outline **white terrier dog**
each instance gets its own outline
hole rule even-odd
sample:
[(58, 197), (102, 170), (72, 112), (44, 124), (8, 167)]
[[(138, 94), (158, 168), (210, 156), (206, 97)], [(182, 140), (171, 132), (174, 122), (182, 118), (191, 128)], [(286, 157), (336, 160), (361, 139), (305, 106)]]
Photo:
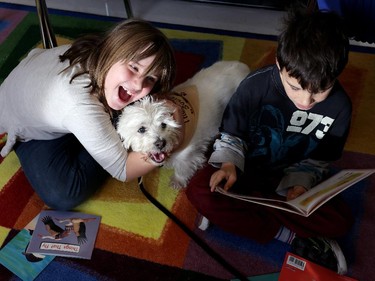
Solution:
[(246, 64), (236, 61), (220, 61), (199, 72), (185, 82), (175, 87), (172, 92), (166, 95), (167, 99), (182, 107), (184, 120), (184, 140), (176, 151), (172, 151), (180, 139), (180, 127), (173, 117), (173, 108), (166, 105), (166, 100), (156, 100), (148, 96), (124, 108), (117, 124), (117, 130), (126, 149), (145, 153), (147, 161), (159, 166), (164, 165), (168, 168), (174, 168), (174, 174), (171, 179), (171, 185), (175, 188), (186, 187), (190, 179), (194, 174), (207, 160), (205, 154), (218, 132), (224, 110), (232, 95), (240, 83), (250, 71)]

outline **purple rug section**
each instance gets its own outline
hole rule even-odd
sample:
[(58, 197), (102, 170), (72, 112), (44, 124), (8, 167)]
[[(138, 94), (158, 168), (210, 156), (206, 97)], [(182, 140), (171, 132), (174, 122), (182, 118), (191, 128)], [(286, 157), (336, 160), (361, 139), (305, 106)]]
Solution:
[(2, 9), (2, 17), (0, 21), (0, 45), (5, 39), (14, 29), (22, 20), (27, 14), (28, 12), (20, 10), (6, 9)]

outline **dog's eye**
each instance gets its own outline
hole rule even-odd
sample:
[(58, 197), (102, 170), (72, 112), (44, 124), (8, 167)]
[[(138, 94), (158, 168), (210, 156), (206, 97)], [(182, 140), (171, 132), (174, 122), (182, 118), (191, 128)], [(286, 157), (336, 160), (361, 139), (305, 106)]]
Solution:
[(146, 128), (144, 127), (140, 127), (138, 130), (138, 132), (142, 134), (146, 132)]
[(161, 123), (161, 128), (164, 129), (168, 126), (167, 125), (166, 123)]

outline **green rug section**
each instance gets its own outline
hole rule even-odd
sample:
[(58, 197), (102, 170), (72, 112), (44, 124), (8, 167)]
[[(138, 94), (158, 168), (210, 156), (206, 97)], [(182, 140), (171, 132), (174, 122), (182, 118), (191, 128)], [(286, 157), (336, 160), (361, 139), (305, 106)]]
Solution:
[[(29, 50), (40, 45), (41, 41), (41, 37), (38, 16), (34, 13), (29, 13), (0, 46), (0, 54), (2, 54), (0, 61), (0, 85), (12, 69), (14, 69), (21, 59), (27, 54)], [(115, 20), (112, 18), (108, 18), (108, 20), (100, 20), (88, 18), (80, 18), (72, 16), (58, 15), (50, 15), (50, 21), (56, 36), (66, 38), (71, 40), (85, 34), (97, 33), (106, 31), (114, 24)]]

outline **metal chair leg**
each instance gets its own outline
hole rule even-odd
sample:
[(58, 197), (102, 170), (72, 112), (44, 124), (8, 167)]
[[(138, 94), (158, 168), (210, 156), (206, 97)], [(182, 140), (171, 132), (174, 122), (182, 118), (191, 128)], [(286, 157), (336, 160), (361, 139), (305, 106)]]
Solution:
[[(50, 23), (48, 12), (48, 11), (45, 0), (35, 0), (40, 27), (42, 41), (44, 48), (49, 49), (57, 46), (57, 41)], [(127, 15), (127, 18), (133, 18), (133, 15), (130, 1), (128, 0), (124, 0), (124, 3)]]
[(133, 14), (131, 6), (130, 0), (124, 0), (125, 10), (126, 8), (127, 17), (128, 19), (133, 18)]
[(35, 0), (39, 21), (42, 40), (44, 48), (47, 49), (52, 48), (57, 46), (57, 42), (51, 26), (50, 23), (49, 18), (48, 11), (45, 0)]

